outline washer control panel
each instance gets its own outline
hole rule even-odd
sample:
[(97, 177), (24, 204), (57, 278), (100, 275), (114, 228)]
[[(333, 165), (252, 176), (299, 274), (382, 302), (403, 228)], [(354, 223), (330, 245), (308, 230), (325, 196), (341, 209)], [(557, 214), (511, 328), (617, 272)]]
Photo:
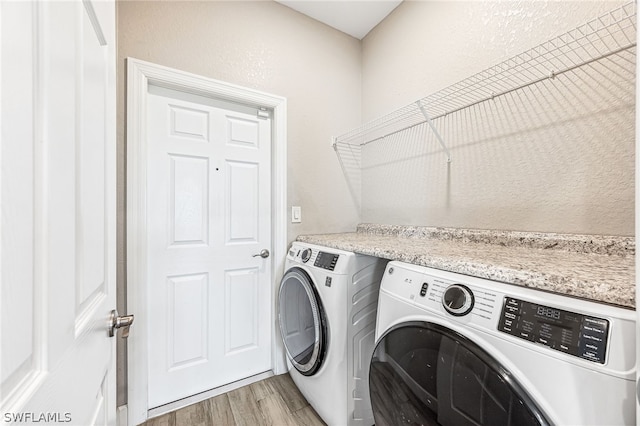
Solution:
[[(442, 315), (448, 319), (476, 327), (495, 330), (500, 312), (502, 296), (489, 288), (483, 288), (466, 283), (462, 284), (458, 279), (452, 280), (441, 276), (413, 273), (402, 268), (397, 268), (397, 273), (392, 274), (391, 267), (387, 274), (389, 279), (383, 279), (383, 285), (386, 291), (394, 294), (398, 297), (406, 299), (420, 307)], [(443, 271), (438, 271), (439, 275)]]
[(337, 266), (341, 272), (345, 267), (345, 263), (341, 261), (339, 266), (338, 262), (341, 257), (341, 254), (335, 253), (330, 253), (325, 251), (321, 251), (311, 247), (307, 247), (303, 245), (294, 243), (288, 253), (288, 259), (296, 262), (310, 265), (330, 271), (335, 272)]
[(498, 326), (499, 331), (578, 357), (602, 364), (605, 363), (607, 345), (609, 330), (609, 321), (605, 319), (594, 317), (554, 308), (510, 297), (505, 297), (503, 307)]
[(316, 267), (318, 267), (332, 271), (334, 270), (339, 257), (339, 255), (325, 252), (319, 251), (315, 260), (314, 265)]

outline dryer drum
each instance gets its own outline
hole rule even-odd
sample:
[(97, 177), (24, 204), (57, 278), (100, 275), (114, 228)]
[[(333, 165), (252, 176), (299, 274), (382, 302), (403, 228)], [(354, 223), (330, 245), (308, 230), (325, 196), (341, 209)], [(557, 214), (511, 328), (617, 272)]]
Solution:
[(307, 376), (313, 375), (321, 366), (326, 350), (326, 339), (327, 335), (325, 313), (314, 284), (310, 277), (303, 269), (295, 267), (288, 270), (282, 279), (279, 291), (279, 321), (280, 329), (288, 359), (299, 372)]
[(373, 355), (370, 370), (370, 392), (376, 426), (392, 426), (400, 424), (410, 424), (456, 426), (472, 425), (477, 426), (511, 425), (515, 426), (544, 425), (549, 424), (542, 412), (515, 378), (488, 353), (463, 335), (437, 324), (416, 321), (403, 323), (391, 328), (379, 339)]

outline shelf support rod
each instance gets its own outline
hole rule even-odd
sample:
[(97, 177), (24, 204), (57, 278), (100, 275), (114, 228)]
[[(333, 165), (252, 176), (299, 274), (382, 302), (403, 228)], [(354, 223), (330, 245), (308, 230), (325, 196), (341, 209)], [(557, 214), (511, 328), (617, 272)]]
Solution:
[(433, 123), (432, 119), (426, 111), (419, 99), (416, 103), (425, 118), (425, 119), (429, 126), (432, 130), (436, 137), (436, 138), (444, 150), (447, 156), (447, 162), (450, 163), (451, 161), (451, 156), (450, 152), (441, 136)]

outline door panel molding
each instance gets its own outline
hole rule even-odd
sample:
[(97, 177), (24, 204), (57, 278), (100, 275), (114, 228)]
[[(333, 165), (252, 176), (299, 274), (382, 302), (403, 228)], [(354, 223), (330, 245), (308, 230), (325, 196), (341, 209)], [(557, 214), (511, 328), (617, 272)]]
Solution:
[[(157, 86), (234, 103), (266, 108), (272, 111), (272, 222), (271, 226), (273, 254), (270, 258), (272, 265), (271, 290), (271, 312), (276, 312), (277, 285), (283, 273), (287, 245), (286, 170), (286, 99), (281, 97), (131, 58), (127, 58), (127, 131), (127, 294), (128, 310), (136, 313), (136, 326), (130, 336), (128, 344), (128, 423), (132, 425), (145, 421), (148, 416), (148, 379), (147, 366), (148, 352), (147, 289), (143, 283), (147, 283), (147, 243), (146, 230), (147, 206), (146, 187), (147, 173), (146, 160), (147, 156), (146, 109), (149, 86)], [(285, 371), (282, 345), (277, 337), (277, 328), (274, 321), (272, 325), (272, 368), (276, 375)]]
[[(2, 260), (2, 287), (0, 291), (0, 300), (5, 300), (0, 309), (3, 326), (0, 333), (2, 346), (12, 350), (3, 350), (0, 368), (0, 402), (3, 412), (16, 412), (25, 405), (46, 378), (47, 338), (43, 308), (45, 300), (46, 281), (42, 280), (46, 257), (43, 221), (43, 207), (46, 195), (42, 170), (45, 160), (42, 145), (38, 143), (42, 135), (44, 119), (38, 108), (42, 102), (43, 60), (43, 32), (40, 23), (43, 19), (43, 5), (35, 2), (27, 5), (9, 3), (0, 5), (0, 42), (0, 59), (5, 60), (11, 58), (11, 66), (2, 69), (3, 77), (0, 87), (3, 99), (11, 99), (12, 109), (7, 102), (2, 102), (0, 119), (9, 140), (3, 140), (0, 156), (4, 158), (1, 177), (2, 215), (0, 226)], [(7, 184), (11, 180), (22, 183), (13, 187)], [(22, 142), (12, 144), (11, 139)]]
[[(167, 317), (167, 323), (166, 338), (169, 342), (168, 347), (173, 349), (169, 355), (170, 362), (167, 366), (167, 370), (170, 371), (203, 362), (208, 358), (209, 337), (207, 304), (208, 294), (209, 274), (205, 272), (192, 274), (171, 276), (167, 277), (167, 287), (169, 311)], [(193, 331), (194, 324), (201, 327), (198, 334)], [(193, 340), (194, 336), (198, 336), (197, 341)]]
[(252, 348), (258, 347), (259, 327), (257, 310), (259, 294), (258, 284), (258, 267), (237, 269), (226, 269), (224, 283), (225, 281), (224, 296), (226, 301), (225, 306), (233, 308), (226, 310), (224, 324), (225, 346), (224, 352), (225, 356)]

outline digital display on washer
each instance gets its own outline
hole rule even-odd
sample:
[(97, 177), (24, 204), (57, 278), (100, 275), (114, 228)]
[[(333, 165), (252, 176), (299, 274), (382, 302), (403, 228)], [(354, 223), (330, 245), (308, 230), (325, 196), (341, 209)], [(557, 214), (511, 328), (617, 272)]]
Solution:
[(336, 265), (339, 255), (337, 254), (332, 254), (320, 251), (318, 254), (314, 263), (314, 266), (322, 268), (333, 271)]
[(609, 324), (609, 320), (579, 314), (529, 302), (505, 296), (503, 308), (498, 326), (498, 330), (520, 338), (544, 345), (550, 348), (601, 364), (605, 363)]

